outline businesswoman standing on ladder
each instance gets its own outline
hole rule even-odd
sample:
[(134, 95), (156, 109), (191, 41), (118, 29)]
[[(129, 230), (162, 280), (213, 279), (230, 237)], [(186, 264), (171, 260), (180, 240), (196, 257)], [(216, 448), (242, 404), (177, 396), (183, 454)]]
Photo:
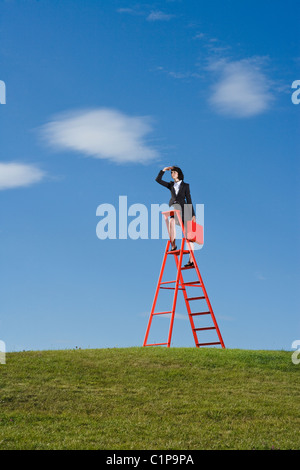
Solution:
[[(169, 202), (169, 206), (175, 206), (174, 209), (181, 208), (181, 216), (186, 232), (186, 221), (191, 220), (196, 221), (195, 212), (192, 203), (189, 184), (184, 182), (184, 176), (182, 171), (179, 167), (173, 166), (169, 166), (160, 171), (156, 179), (157, 182), (171, 191), (171, 198)], [(177, 249), (176, 244), (176, 229), (175, 224), (180, 225), (175, 212), (175, 215), (169, 217), (169, 231), (172, 249), (171, 251), (175, 251)], [(167, 182), (161, 179), (165, 172), (171, 170), (171, 176), (174, 181)], [(185, 267), (194, 267), (191, 254), (190, 258)], [(191, 241), (191, 247), (193, 250), (193, 244)]]

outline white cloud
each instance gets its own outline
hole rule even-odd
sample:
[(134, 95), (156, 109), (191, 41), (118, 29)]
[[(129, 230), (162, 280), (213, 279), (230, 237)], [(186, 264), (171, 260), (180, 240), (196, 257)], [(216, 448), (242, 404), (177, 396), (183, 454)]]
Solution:
[(45, 175), (45, 173), (39, 169), (32, 165), (16, 163), (0, 163), (0, 190), (2, 190), (20, 187), (29, 186), (33, 184), (37, 183), (43, 179)]
[(194, 39), (203, 39), (206, 35), (205, 33), (199, 32), (201, 33), (197, 33), (194, 37)]
[(151, 22), (158, 21), (168, 21), (176, 16), (172, 14), (168, 14), (158, 10), (149, 12), (149, 10), (147, 11), (139, 6), (134, 7), (136, 8), (121, 8), (117, 9), (117, 12), (122, 14), (125, 13), (132, 15), (138, 15), (146, 17), (146, 20)]
[(129, 8), (120, 8), (116, 10), (118, 11), (117, 12), (122, 14), (125, 13), (133, 15), (144, 15), (144, 14), (141, 10), (137, 9)]
[(117, 163), (126, 163), (130, 162), (141, 163), (146, 163), (159, 157), (158, 151), (150, 146), (145, 137), (152, 132), (151, 119), (148, 117), (132, 117), (113, 109), (103, 108), (98, 109), (84, 110), (61, 114), (51, 121), (40, 128), (42, 137), (50, 144), (59, 149), (76, 151), (86, 156), (102, 159), (108, 159)]
[(161, 66), (159, 66), (154, 69), (153, 70), (157, 72), (163, 73), (175, 79), (183, 80), (187, 80), (197, 78), (195, 79), (202, 78), (202, 77), (199, 73), (195, 72), (187, 71), (178, 72), (174, 71), (170, 71)]
[(168, 21), (174, 17), (174, 15), (170, 14), (163, 13), (162, 11), (153, 11), (146, 17), (147, 21)]
[(274, 99), (270, 89), (270, 82), (267, 77), (262, 68), (262, 60), (258, 58), (252, 59), (245, 59), (238, 61), (230, 61), (226, 59), (220, 59), (211, 61), (207, 69), (216, 74), (218, 78), (213, 87), (213, 91), (209, 101), (210, 103), (218, 113), (243, 118), (249, 117), (263, 113), (269, 108), (272, 101)]
[(118, 11), (116, 12), (121, 13), (134, 13), (134, 10), (131, 8), (120, 8), (116, 10)]

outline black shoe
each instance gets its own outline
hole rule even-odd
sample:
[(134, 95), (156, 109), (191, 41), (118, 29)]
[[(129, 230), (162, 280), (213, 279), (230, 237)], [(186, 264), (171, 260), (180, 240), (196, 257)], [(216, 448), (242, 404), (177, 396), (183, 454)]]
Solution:
[(188, 261), (188, 263), (183, 266), (185, 267), (194, 267), (194, 263), (190, 261)]
[(177, 250), (177, 246), (175, 244), (175, 247), (168, 251), (176, 251)]

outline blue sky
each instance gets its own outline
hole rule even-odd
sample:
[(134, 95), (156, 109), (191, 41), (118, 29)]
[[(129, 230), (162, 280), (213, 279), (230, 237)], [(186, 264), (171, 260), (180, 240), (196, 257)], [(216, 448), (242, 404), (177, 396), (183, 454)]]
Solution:
[[(143, 2), (84, 0), (1, 0), (0, 5), (0, 79), (6, 83), (6, 105), (0, 105), (0, 260), (0, 338), (9, 350), (125, 347), (142, 345), (166, 240), (101, 240), (96, 236), (97, 206), (106, 203), (118, 206), (119, 196), (126, 194), (129, 206), (138, 203), (149, 206), (169, 202), (169, 192), (154, 181), (158, 171), (168, 165), (180, 165), (190, 186), (194, 204), (205, 204), (205, 245), (196, 256), (226, 346), (230, 348), (265, 349), (290, 349), (293, 341), (300, 338), (299, 299), (299, 107), (291, 102), (292, 81), (299, 79), (299, 2), (288, 0), (284, 2), (221, 0), (210, 2), (200, 0)], [(183, 303), (179, 300), (172, 346), (195, 346)], [(157, 339), (163, 341), (167, 338), (168, 319), (156, 317)], [(171, 259), (166, 273), (173, 277)]]

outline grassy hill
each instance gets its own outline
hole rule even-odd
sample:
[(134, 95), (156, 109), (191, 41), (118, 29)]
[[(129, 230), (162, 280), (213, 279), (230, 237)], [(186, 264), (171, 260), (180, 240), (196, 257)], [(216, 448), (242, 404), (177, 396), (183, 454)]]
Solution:
[(290, 352), (278, 351), (259, 351), (185, 348), (125, 348), (119, 349), (49, 351), (9, 353), (6, 357), (6, 365), (0, 365), (0, 449), (118, 449), (181, 450), (204, 449), (300, 449), (299, 366), (292, 364)]

